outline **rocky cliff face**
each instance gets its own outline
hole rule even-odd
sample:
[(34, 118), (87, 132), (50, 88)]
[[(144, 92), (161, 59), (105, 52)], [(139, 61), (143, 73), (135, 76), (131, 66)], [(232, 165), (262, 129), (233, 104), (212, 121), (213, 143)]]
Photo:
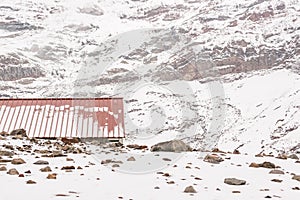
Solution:
[[(0, 24), (1, 64), (3, 73), (14, 72), (19, 74), (2, 76), (0, 80), (13, 81), (23, 78), (32, 78), (37, 79), (45, 74), (47, 80), (53, 85), (57, 85), (77, 79), (78, 71), (86, 65), (86, 59), (93, 54), (101, 59), (112, 58), (110, 68), (118, 61), (122, 63), (125, 70), (129, 68), (123, 63), (134, 64), (155, 64), (157, 68), (150, 71), (154, 79), (167, 80), (176, 80), (179, 76), (184, 80), (196, 80), (213, 76), (220, 76), (235, 73), (248, 72), (277, 67), (286, 68), (295, 68), (295, 63), (299, 56), (299, 13), (300, 9), (298, 0), (281, 1), (277, 0), (267, 1), (256, 0), (246, 1), (200, 1), (194, 0), (168, 1), (164, 2), (153, 0), (118, 2), (103, 1), (99, 2), (91, 0), (85, 3), (62, 1), (37, 2), (21, 1), (13, 3), (9, 1), (3, 1), (0, 6), (1, 13)], [(149, 37), (137, 46), (131, 45), (130, 49), (118, 56), (123, 59), (115, 58), (113, 46), (106, 45), (111, 38), (116, 39), (117, 44), (119, 34), (129, 31), (147, 28), (160, 28), (165, 29), (161, 34), (147, 33)], [(209, 57), (213, 63), (213, 68), (200, 60), (204, 55)], [(101, 47), (101, 55), (96, 51), (97, 47)], [(16, 68), (9, 65), (13, 64), (23, 66)], [(47, 95), (48, 87), (46, 87), (43, 95)], [(118, 77), (124, 76), (123, 72), (119, 72)], [(186, 41), (177, 40), (179, 36)], [(131, 78), (119, 78), (124, 81)], [(106, 80), (111, 77), (102, 77)], [(167, 51), (169, 55), (164, 55)], [(23, 67), (28, 64), (28, 68)]]
[(15, 54), (13, 55), (3, 56), (0, 56), (0, 64), (1, 62), (0, 71), (0, 81), (14, 81), (26, 78), (36, 78), (43, 77), (44, 75), (43, 70), (40, 66), (25, 59)]

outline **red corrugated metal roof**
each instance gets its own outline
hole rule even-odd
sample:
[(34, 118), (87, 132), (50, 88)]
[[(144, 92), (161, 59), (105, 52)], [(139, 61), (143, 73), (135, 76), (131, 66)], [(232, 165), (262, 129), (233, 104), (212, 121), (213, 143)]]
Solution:
[(0, 99), (0, 131), (5, 131), (9, 132), (16, 129), (22, 128), (26, 130), (29, 137), (80, 137), (84, 138), (91, 137), (118, 138), (125, 137), (124, 121), (123, 102), (123, 98), (62, 98), (32, 99)]

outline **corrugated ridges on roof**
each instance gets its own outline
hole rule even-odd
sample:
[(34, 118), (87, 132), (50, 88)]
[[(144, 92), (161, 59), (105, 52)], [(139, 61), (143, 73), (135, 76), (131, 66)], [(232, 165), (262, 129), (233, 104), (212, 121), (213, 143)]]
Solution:
[(125, 137), (124, 121), (123, 100), (122, 98), (54, 98), (44, 99), (41, 98), (37, 99), (0, 99), (0, 131), (5, 131), (9, 132), (16, 129), (22, 128), (26, 130), (29, 137), (93, 137), (116, 138), (120, 138)]

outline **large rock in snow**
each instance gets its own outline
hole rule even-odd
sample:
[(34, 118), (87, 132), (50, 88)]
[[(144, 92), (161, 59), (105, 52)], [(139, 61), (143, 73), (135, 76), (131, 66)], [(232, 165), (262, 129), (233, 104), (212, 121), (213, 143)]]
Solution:
[(241, 180), (234, 178), (226, 178), (224, 181), (224, 183), (231, 185), (245, 185), (246, 183), (246, 181), (245, 180)]
[(192, 148), (188, 145), (183, 142), (184, 141), (176, 140), (171, 140), (173, 141), (168, 141), (159, 143), (151, 147), (151, 151), (154, 152), (158, 151), (171, 152), (181, 152), (192, 151)]
[(17, 130), (13, 130), (10, 134), (12, 136), (19, 136), (26, 137), (27, 136), (26, 131), (27, 130), (21, 129), (15, 129)]

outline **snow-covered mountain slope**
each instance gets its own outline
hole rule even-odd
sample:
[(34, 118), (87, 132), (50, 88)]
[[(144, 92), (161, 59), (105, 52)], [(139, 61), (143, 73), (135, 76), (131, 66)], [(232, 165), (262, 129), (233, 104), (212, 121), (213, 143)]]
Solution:
[(75, 1), (67, 0), (11, 1), (5, 0), (0, 2), (0, 95), (4, 97), (123, 96), (125, 100), (127, 136), (140, 142), (155, 140), (159, 137), (163, 139), (178, 137), (188, 141), (198, 148), (210, 148), (216, 145), (230, 149), (239, 147), (251, 149), (258, 148), (284, 150), (296, 149), (299, 142), (299, 69), (300, 46), (299, 39), (300, 29), (299, 24), (300, 0), (268, 0), (241, 0), (237, 1), (181, 0), (177, 1), (145, 0), (114, 1), (102, 0)]

